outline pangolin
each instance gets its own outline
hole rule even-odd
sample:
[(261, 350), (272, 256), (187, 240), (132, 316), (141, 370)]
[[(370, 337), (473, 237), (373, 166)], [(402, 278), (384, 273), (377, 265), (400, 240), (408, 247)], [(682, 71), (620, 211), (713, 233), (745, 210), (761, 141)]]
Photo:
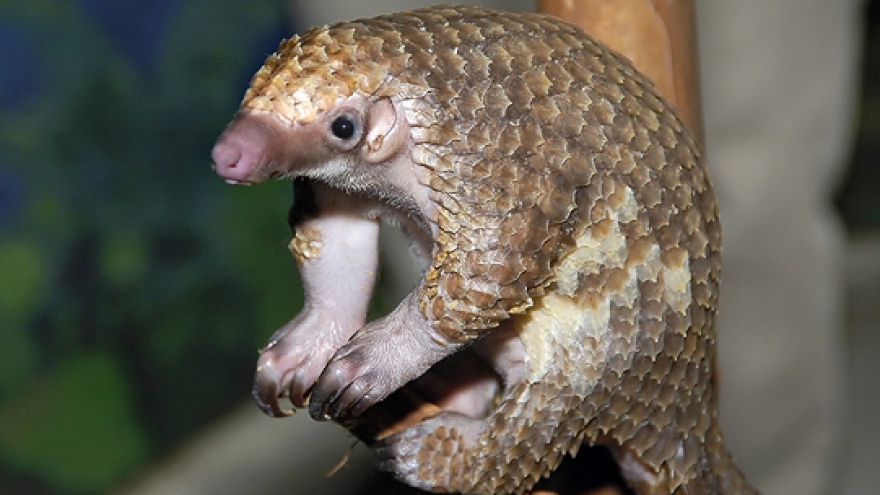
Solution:
[[(445, 5), (316, 28), (284, 41), (253, 78), (240, 109), (211, 152), (216, 172), (230, 184), (252, 184), (272, 178), (294, 178), (294, 199), (289, 218), (294, 234), (290, 246), (300, 269), (306, 297), (302, 312), (272, 336), (256, 364), (254, 396), (265, 412), (276, 417), (292, 413), (279, 407), (280, 396), (319, 419), (334, 419), (356, 430), (396, 392), (409, 389), (431, 399), (433, 413), (368, 439), (382, 468), (411, 486), (430, 491), (490, 494), (524, 493), (583, 445), (607, 445), (635, 493), (718, 494), (754, 493), (722, 444), (713, 382), (716, 344), (714, 325), (720, 274), (720, 228), (712, 187), (697, 145), (675, 112), (628, 62), (577, 28), (547, 15)], [(390, 218), (407, 232), (425, 273), (417, 285), (390, 314), (367, 323), (366, 315), (377, 272), (379, 221)]]

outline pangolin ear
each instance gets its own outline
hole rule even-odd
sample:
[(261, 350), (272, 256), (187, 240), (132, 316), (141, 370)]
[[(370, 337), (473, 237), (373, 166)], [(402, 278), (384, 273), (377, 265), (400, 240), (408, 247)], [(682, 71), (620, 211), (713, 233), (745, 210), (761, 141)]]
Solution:
[(392, 157), (404, 146), (409, 137), (408, 126), (405, 119), (391, 100), (387, 98), (382, 98), (374, 103), (370, 108), (367, 118), (367, 132), (363, 148), (363, 159), (370, 163), (381, 163)]

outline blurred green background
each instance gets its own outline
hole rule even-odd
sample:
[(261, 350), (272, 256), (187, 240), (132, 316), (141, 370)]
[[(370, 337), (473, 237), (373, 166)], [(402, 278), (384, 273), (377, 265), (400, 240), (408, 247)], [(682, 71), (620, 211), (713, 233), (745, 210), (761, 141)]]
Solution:
[[(0, 0), (0, 494), (83, 494), (103, 492), (180, 445), (193, 434), (248, 397), (256, 351), (271, 332), (291, 316), (301, 300), (294, 265), (284, 246), (289, 236), (285, 218), (290, 196), (287, 182), (248, 188), (227, 187), (210, 169), (209, 154), (212, 143), (232, 115), (252, 73), (288, 32), (283, 2), (274, 0), (162, 0), (126, 2), (114, 0)], [(835, 200), (851, 231), (877, 229), (880, 221), (880, 39), (873, 30), (866, 39), (864, 100), (851, 170)], [(880, 18), (874, 1), (866, 19), (875, 26)]]
[(248, 397), (256, 352), (270, 333), (292, 315), (300, 297), (294, 265), (284, 246), (290, 234), (285, 221), (291, 185), (278, 183), (250, 189), (228, 187), (211, 172), (209, 154), (212, 143), (232, 115), (252, 74), (286, 33), (282, 2), (270, 0), (161, 0), (133, 2), (110, 0), (4, 0), (0, 5), (0, 494), (100, 493), (142, 465), (174, 449), (191, 434)]

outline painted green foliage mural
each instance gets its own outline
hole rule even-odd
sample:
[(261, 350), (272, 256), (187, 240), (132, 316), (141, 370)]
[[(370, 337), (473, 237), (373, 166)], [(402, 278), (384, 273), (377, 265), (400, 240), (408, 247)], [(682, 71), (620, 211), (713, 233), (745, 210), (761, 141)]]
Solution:
[(212, 142), (235, 110), (250, 75), (283, 34), (282, 4), (271, 0), (173, 0), (126, 2), (107, 0), (1, 0), (0, 5), (0, 491), (4, 493), (96, 493), (106, 490), (144, 463), (178, 446), (189, 434), (248, 397), (256, 350), (299, 304), (294, 264), (283, 248), (290, 234), (285, 223), (290, 184), (278, 183), (252, 189), (232, 188), (213, 176), (208, 155)]

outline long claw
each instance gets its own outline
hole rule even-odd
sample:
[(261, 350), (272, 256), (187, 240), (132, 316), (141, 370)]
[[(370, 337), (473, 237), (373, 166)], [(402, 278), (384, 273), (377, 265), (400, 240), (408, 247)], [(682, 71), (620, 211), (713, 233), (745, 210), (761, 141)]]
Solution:
[(286, 387), (284, 383), (284, 377), (279, 375), (276, 369), (273, 367), (271, 362), (260, 364), (257, 368), (254, 379), (252, 394), (256, 402), (262, 411), (266, 414), (273, 417), (284, 417), (291, 416), (296, 411), (292, 408), (288, 409), (282, 409), (279, 405), (278, 401), (279, 397), (285, 395), (284, 391)]

